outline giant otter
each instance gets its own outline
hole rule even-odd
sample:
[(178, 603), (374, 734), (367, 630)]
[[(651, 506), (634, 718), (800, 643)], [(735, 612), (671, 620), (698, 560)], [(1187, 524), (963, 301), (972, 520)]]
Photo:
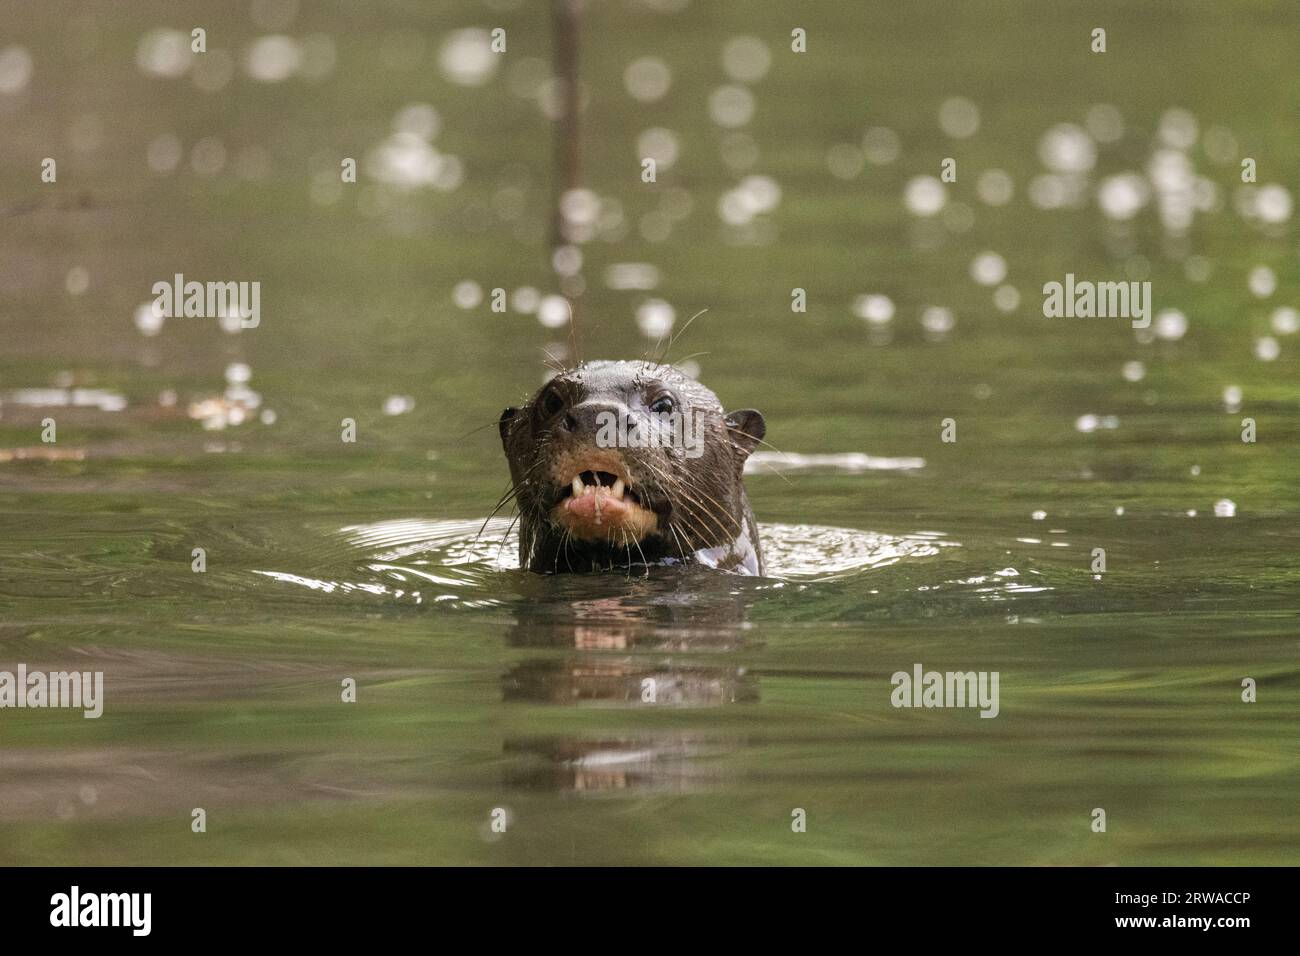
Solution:
[(763, 572), (756, 522), (742, 483), (743, 464), (765, 433), (764, 417), (752, 408), (726, 413), (713, 392), (672, 366), (649, 362), (595, 361), (559, 373), (522, 406), (505, 409), (498, 426), (510, 470), (519, 516), (520, 566), (536, 572), (588, 571), (656, 564), (698, 564), (756, 576)]

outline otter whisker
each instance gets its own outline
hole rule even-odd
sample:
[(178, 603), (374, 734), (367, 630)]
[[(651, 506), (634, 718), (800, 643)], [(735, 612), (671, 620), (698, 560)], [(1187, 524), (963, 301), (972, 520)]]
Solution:
[(547, 360), (544, 364), (553, 370), (558, 374), (563, 374), (570, 369), (557, 357), (552, 354), (547, 348), (542, 347), (541, 351), (545, 354)]
[[(648, 578), (650, 564), (641, 546), (639, 539), (633, 538), (632, 540), (640, 554), (644, 569), (643, 576)], [(629, 563), (631, 561), (629, 549)], [(629, 578), (630, 576), (630, 567), (629, 569)]]
[(725, 511), (722, 505), (698, 487), (688, 485), (683, 481), (660, 471), (656, 466), (648, 464), (648, 469), (667, 483), (671, 482), (677, 486), (672, 489), (700, 509), (704, 516), (713, 522), (717, 530), (724, 538), (739, 533), (741, 529), (738, 523), (730, 530), (723, 525), (718, 515), (704, 503), (694, 496), (691, 492), (697, 492), (710, 499), (719, 510)]
[(675, 523), (669, 522), (668, 527), (673, 537), (678, 549), (679, 556), (682, 562), (686, 563), (687, 560), (684, 547), (680, 537)]
[(492, 519), (512, 498), (516, 498), (527, 485), (527, 477), (541, 462), (537, 461), (527, 470), (518, 482), (512, 484), (498, 502), (481, 526), (475, 537), (476, 542)]
[(663, 335), (661, 335), (655, 346), (655, 358), (653, 364), (661, 368), (666, 366), (667, 359), (673, 345), (698, 317), (706, 313), (709, 309), (705, 308), (692, 315), (677, 332), (670, 336), (661, 358), (658, 353), (659, 344), (663, 341)]
[(517, 512), (512, 518), (499, 544), (496, 559), (500, 563), (501, 553), (509, 537), (511, 531), (519, 520), (520, 516)]

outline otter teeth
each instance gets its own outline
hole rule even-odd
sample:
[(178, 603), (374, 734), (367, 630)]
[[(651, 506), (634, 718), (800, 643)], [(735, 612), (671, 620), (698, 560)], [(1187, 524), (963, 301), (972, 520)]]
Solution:
[(578, 498), (589, 495), (595, 495), (598, 491), (610, 497), (623, 500), (626, 490), (626, 483), (621, 479), (616, 479), (612, 486), (594, 485), (585, 484), (580, 474), (572, 478), (571, 487), (573, 497)]

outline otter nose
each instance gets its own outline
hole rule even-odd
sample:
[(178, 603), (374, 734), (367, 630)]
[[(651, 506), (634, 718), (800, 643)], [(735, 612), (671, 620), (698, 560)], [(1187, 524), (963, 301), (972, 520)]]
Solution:
[(571, 407), (565, 415), (562, 423), (565, 430), (577, 436), (602, 443), (602, 447), (617, 447), (616, 436), (623, 435), (635, 427), (630, 410), (620, 403), (597, 401), (586, 401)]

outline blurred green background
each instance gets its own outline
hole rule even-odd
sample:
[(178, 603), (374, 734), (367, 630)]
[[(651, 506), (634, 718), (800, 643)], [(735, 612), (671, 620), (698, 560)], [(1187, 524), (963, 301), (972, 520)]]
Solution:
[[(550, 245), (556, 103), (549, 2), (0, 2), (0, 667), (104, 670), (108, 700), (97, 722), (70, 711), (0, 711), (0, 863), (450, 863), (1295, 864), (1299, 859), (1297, 409), (1297, 250), (1291, 200), (1300, 166), (1294, 3), (915, 2), (895, 4), (590, 0), (580, 13), (581, 181), (557, 275)], [(548, 579), (498, 567), (502, 525), (472, 540), (506, 483), (495, 417), (544, 381), (544, 348), (568, 361), (645, 355), (659, 326), (705, 310), (674, 348), (729, 407), (760, 407), (782, 452), (924, 458), (923, 468), (790, 470), (778, 457), (746, 481), (779, 558), (770, 581), (698, 575)], [(1001, 672), (1001, 716), (891, 708), (889, 675), (918, 661), (928, 668)], [(228, 332), (217, 319), (150, 319), (153, 282), (185, 278), (261, 282), (260, 327)], [(1121, 319), (1044, 319), (1041, 287), (1065, 278), (1150, 280), (1157, 319), (1146, 332)], [(543, 323), (564, 291), (579, 309), (577, 334)], [(637, 690), (646, 673), (668, 677), (672, 700), (643, 706)], [(834, 550), (866, 549), (824, 581)], [(358, 680), (358, 703), (339, 702), (342, 677)], [(208, 833), (190, 832), (191, 808), (208, 810)], [(1259, 682), (1258, 703), (1240, 702), (1244, 677)], [(494, 807), (509, 812), (505, 835), (487, 826)], [(358, 161), (357, 183), (339, 181), (344, 157)], [(1107, 809), (1108, 832), (1090, 832), (1094, 807)], [(644, 157), (658, 157), (657, 182), (641, 181)], [(791, 832), (791, 809), (807, 810), (807, 833)], [(206, 30), (206, 53), (189, 52), (192, 28)], [(339, 441), (343, 418), (357, 422), (357, 443)], [(192, 548), (207, 550), (207, 572), (191, 572)], [(956, 159), (956, 182), (938, 182), (943, 159)], [(928, 531), (948, 547), (912, 547)]]

